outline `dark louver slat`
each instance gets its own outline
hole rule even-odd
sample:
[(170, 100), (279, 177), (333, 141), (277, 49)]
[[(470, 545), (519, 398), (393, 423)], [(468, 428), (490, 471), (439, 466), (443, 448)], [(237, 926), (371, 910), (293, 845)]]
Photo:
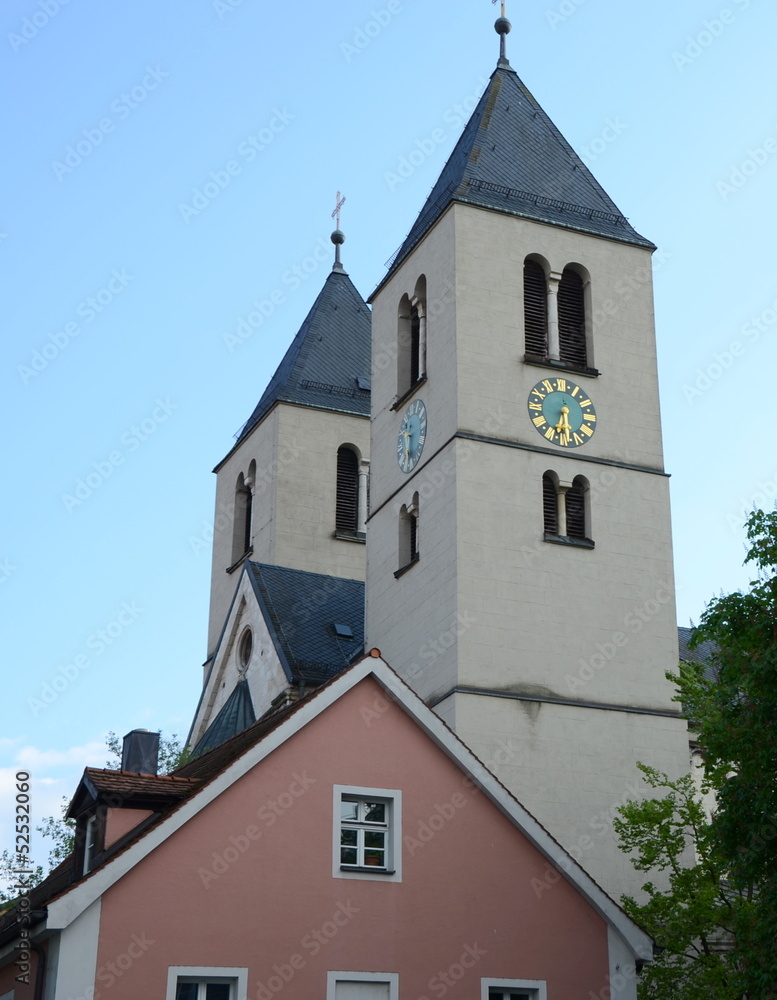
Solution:
[(551, 477), (547, 475), (543, 475), (543, 499), (544, 529), (545, 533), (554, 535), (558, 534), (558, 507), (556, 487)]
[(336, 508), (336, 530), (355, 534), (358, 528), (358, 461), (354, 452), (350, 448), (340, 447), (337, 454), (337, 485)]
[(585, 522), (585, 498), (583, 485), (576, 479), (566, 495), (567, 537), (581, 539), (586, 539)]
[(418, 554), (417, 541), (417, 517), (413, 516), (410, 516), (410, 527), (409, 531), (410, 537), (410, 560), (415, 559)]
[(566, 269), (563, 273), (558, 294), (560, 358), (564, 363), (582, 367), (587, 365), (585, 326), (584, 292), (582, 279), (576, 272)]
[(251, 548), (252, 530), (252, 494), (250, 488), (245, 488), (242, 492), (242, 498), (244, 506), (244, 537), (243, 541), (244, 545), (244, 552), (248, 552)]
[(525, 348), (526, 354), (543, 358), (547, 358), (547, 292), (545, 272), (539, 264), (533, 261), (526, 261), (524, 267), (524, 304), (525, 326)]

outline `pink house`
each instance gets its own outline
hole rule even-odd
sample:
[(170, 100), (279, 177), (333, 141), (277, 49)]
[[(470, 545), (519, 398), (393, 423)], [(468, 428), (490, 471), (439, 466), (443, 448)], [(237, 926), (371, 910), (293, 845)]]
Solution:
[(6, 915), (0, 926), (0, 1000), (269, 1000), (295, 998), (330, 1000), (583, 1000), (636, 997), (636, 971), (652, 954), (652, 942), (374, 652), (307, 698), (272, 715), (167, 777), (87, 769), (73, 801), (80, 836), (76, 853), (29, 896), (29, 908)]

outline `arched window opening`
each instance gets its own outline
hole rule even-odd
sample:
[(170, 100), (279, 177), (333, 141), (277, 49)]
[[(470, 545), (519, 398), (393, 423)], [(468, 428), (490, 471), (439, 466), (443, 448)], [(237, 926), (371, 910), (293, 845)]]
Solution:
[(397, 395), (401, 398), (405, 395), (421, 380), (426, 377), (426, 279), (422, 275), (418, 280), (412, 297), (403, 294), (398, 309), (397, 354)]
[(587, 367), (587, 360), (584, 283), (581, 276), (570, 268), (564, 268), (558, 291), (559, 351), (562, 363), (580, 367)]
[(235, 563), (251, 550), (252, 534), (252, 490), (253, 480), (250, 476), (246, 479), (242, 473), (238, 477), (235, 493), (232, 563)]
[(346, 446), (341, 446), (337, 453), (336, 508), (335, 525), (336, 531), (348, 534), (356, 534), (358, 530), (359, 512), (359, 459), (353, 450)]
[(551, 473), (544, 473), (542, 482), (543, 490), (543, 503), (544, 533), (552, 535), (558, 535), (559, 531), (558, 514), (558, 497), (557, 482)]
[(418, 515), (418, 494), (415, 494), (411, 503), (400, 508), (399, 525), (399, 573), (413, 564), (419, 558)]
[(527, 355), (544, 359), (548, 357), (548, 295), (546, 274), (542, 266), (536, 261), (527, 258), (524, 265), (524, 310), (525, 332), (525, 351)]
[(574, 479), (571, 487), (566, 493), (566, 531), (567, 537), (582, 540), (588, 537), (586, 529), (586, 501), (587, 483), (583, 477), (578, 476)]
[(414, 385), (418, 380), (420, 376), (420, 355), (421, 333), (421, 320), (418, 304), (412, 304), (410, 312), (410, 386)]

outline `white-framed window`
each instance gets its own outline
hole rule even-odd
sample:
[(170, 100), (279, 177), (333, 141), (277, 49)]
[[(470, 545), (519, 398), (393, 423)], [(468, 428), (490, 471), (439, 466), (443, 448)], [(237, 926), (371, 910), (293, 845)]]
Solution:
[(171, 966), (168, 970), (166, 1000), (246, 1000), (248, 980), (248, 968), (243, 968)]
[(398, 1000), (398, 974), (393, 973), (352, 972), (331, 971), (327, 973), (327, 993), (326, 1000)]
[(397, 790), (335, 784), (333, 791), (333, 877), (383, 880), (401, 882), (401, 792)]
[(481, 983), (481, 1000), (547, 1000), (547, 990), (545, 981), (531, 980), (496, 979), (482, 978)]

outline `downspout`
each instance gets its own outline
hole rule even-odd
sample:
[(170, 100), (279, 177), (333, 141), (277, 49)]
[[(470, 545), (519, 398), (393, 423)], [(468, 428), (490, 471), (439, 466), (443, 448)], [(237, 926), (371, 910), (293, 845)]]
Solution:
[(35, 952), (37, 957), (34, 992), (34, 1000), (43, 1000), (46, 974), (47, 953), (47, 949), (40, 944), (31, 941), (30, 946)]

